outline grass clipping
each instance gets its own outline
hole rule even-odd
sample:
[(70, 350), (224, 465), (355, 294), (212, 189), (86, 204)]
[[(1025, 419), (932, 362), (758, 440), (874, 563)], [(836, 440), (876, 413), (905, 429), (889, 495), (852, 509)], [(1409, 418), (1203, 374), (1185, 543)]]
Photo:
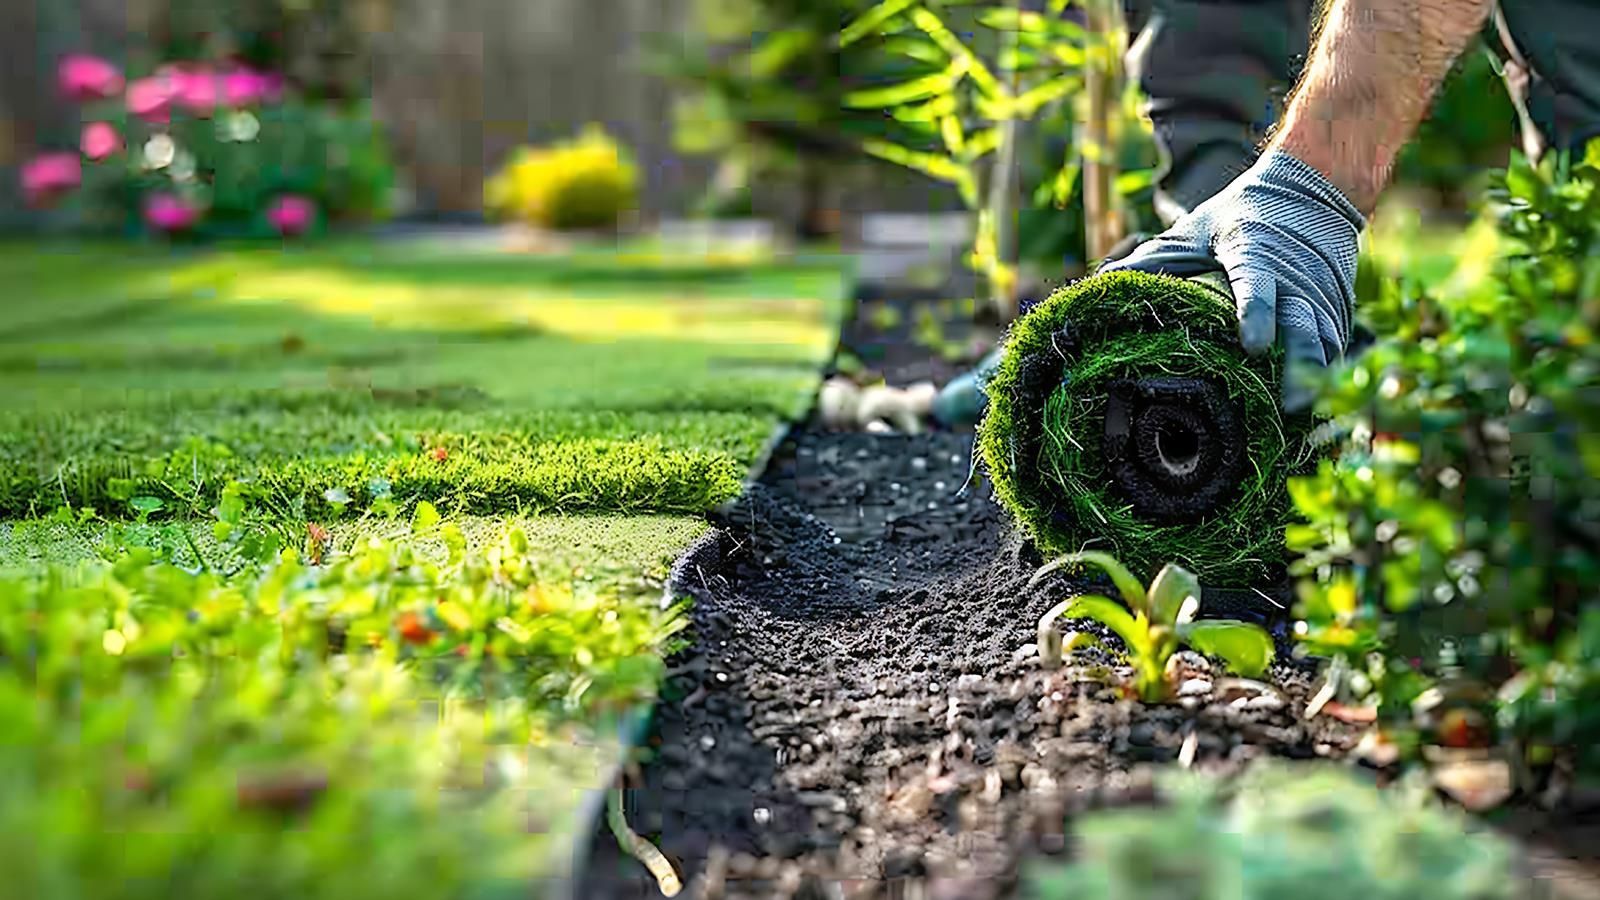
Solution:
[[(1284, 559), (1283, 530), (1289, 510), (1285, 478), (1306, 463), (1304, 428), (1287, 425), (1277, 406), (1282, 355), (1250, 360), (1239, 347), (1234, 307), (1226, 293), (1191, 281), (1136, 272), (1114, 272), (1087, 278), (1063, 287), (1012, 325), (999, 369), (988, 385), (989, 406), (979, 431), (979, 448), (1000, 501), (1047, 554), (1090, 549), (1108, 550), (1144, 577), (1175, 561), (1213, 583), (1248, 584), (1275, 576)], [(1129, 483), (1128, 472), (1142, 465), (1133, 444), (1113, 444), (1111, 422), (1134, 422), (1133, 433), (1148, 419), (1166, 417), (1149, 428), (1219, 428), (1228, 435), (1174, 471), (1210, 479), (1204, 488)], [(1160, 413), (1150, 413), (1131, 402), (1166, 404)], [(1151, 510), (1175, 499), (1186, 511)], [(1184, 473), (1200, 464), (1206, 471)]]

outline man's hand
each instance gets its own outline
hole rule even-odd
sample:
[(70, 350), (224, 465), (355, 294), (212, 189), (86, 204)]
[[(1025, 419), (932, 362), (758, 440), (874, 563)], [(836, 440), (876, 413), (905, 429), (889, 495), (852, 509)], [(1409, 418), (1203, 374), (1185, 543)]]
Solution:
[(1342, 357), (1350, 333), (1359, 235), (1366, 221), (1348, 199), (1317, 170), (1282, 151), (1273, 150), (1220, 192), (1127, 256), (1103, 266), (1101, 271), (1131, 269), (1188, 277), (1219, 271), (1226, 272), (1237, 304), (1242, 346), (1253, 355), (1269, 351), (1281, 338), (1291, 373), (1284, 380), (1284, 408), (1292, 412), (1305, 408), (1311, 399), (1296, 377), (1307, 366), (1323, 366)]
[(1290, 412), (1309, 404), (1310, 397), (1294, 371), (1308, 364), (1329, 362), (1341, 356), (1350, 330), (1357, 237), (1389, 177), (1396, 157), (1414, 132), (1450, 65), (1484, 24), (1493, 0), (1330, 0), (1304, 76), (1261, 160), (1231, 185), (1175, 223), (1169, 231), (1105, 269), (1130, 268), (1187, 276), (1221, 269), (1227, 273), (1239, 307), (1241, 340), (1248, 351), (1258, 353), (1280, 340), (1289, 358), (1284, 405)]

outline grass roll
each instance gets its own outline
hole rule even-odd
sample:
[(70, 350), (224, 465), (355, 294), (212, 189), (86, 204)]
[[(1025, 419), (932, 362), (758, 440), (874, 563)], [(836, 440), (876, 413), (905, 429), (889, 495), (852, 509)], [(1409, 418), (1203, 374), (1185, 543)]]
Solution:
[(1285, 477), (1308, 461), (1304, 428), (1287, 423), (1278, 406), (1281, 353), (1252, 360), (1240, 349), (1234, 305), (1223, 281), (1186, 280), (1137, 272), (1114, 272), (1089, 277), (1063, 287), (1012, 325), (998, 370), (986, 386), (989, 407), (979, 429), (979, 448), (999, 500), (1046, 554), (1089, 549), (1108, 550), (1145, 578), (1168, 562), (1179, 562), (1212, 584), (1246, 585), (1277, 575), (1284, 559), (1283, 528), (1289, 511)]

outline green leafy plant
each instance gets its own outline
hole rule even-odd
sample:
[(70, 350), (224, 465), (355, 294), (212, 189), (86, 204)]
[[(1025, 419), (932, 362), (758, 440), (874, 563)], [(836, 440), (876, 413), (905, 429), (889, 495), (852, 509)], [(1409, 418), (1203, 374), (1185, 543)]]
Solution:
[(24, 170), (24, 185), (36, 205), (49, 206), (70, 195), (70, 204), (91, 227), (187, 239), (302, 236), (331, 223), (370, 222), (388, 215), (395, 174), (385, 139), (367, 102), (312, 101), (278, 71), (258, 71), (231, 59), (174, 60), (136, 77), (126, 78), (107, 62), (84, 56), (67, 56), (60, 65), (64, 90), (82, 103), (80, 153), (42, 156), (45, 169)]
[[(583, 746), (653, 697), (682, 615), (639, 598), (551, 574), (520, 529), (508, 528), (482, 548), (471, 548), (459, 528), (422, 506), (412, 536), (367, 540), (316, 565), (289, 549), (265, 566), (227, 575), (175, 566), (141, 546), (124, 546), (112, 562), (0, 577), (0, 760), (12, 776), (0, 784), (0, 854), (17, 895), (52, 900), (89, 896), (136, 900), (180, 894), (187, 897), (333, 898), (384, 893), (430, 898), (522, 896), (566, 822), (547, 819), (530, 836), (524, 790), (563, 796), (557, 785), (593, 764)], [(128, 834), (138, 834), (138, 853), (126, 853)]]
[(1230, 620), (1196, 620), (1200, 605), (1201, 586), (1193, 574), (1175, 565), (1166, 565), (1146, 589), (1134, 575), (1107, 553), (1081, 552), (1060, 557), (1037, 570), (1029, 581), (1030, 590), (1048, 575), (1062, 568), (1092, 564), (1109, 576), (1125, 606), (1101, 594), (1078, 594), (1046, 611), (1038, 623), (1038, 653), (1046, 666), (1060, 666), (1064, 649), (1078, 649), (1096, 643), (1091, 636), (1075, 633), (1063, 637), (1054, 627), (1056, 619), (1092, 619), (1109, 629), (1123, 643), (1123, 655), (1133, 668), (1131, 691), (1146, 703), (1168, 700), (1174, 687), (1166, 677), (1167, 662), (1183, 645), (1221, 659), (1233, 670), (1250, 677), (1261, 674), (1270, 664), (1275, 653), (1271, 637), (1256, 625)]
[(1022, 895), (1039, 900), (1136, 898), (1156, 900), (1262, 900), (1289, 896), (1318, 900), (1353, 897), (1398, 900), (1422, 896), (1452, 900), (1490, 900), (1523, 896), (1512, 872), (1516, 853), (1506, 840), (1474, 828), (1465, 817), (1404, 791), (1383, 791), (1349, 771), (1322, 764), (1280, 764), (1255, 765), (1234, 783), (1221, 785), (1188, 773), (1175, 773), (1162, 783), (1163, 802), (1153, 808), (1100, 811), (1073, 820), (1074, 858), (1070, 863), (1034, 866)]
[(829, 207), (838, 177), (865, 159), (858, 142), (867, 139), (892, 139), (903, 127), (874, 110), (854, 107), (843, 102), (855, 86), (897, 76), (906, 62), (865, 43), (844, 44), (835, 39), (841, 30), (871, 5), (871, 0), (700, 0), (694, 5), (696, 25), (688, 34), (672, 35), (660, 54), (662, 71), (683, 90), (675, 106), (677, 147), (687, 153), (719, 155), (722, 164), (706, 203), (707, 211), (751, 213), (752, 187), (779, 177), (795, 184), (801, 195), (794, 231), (804, 240), (831, 236), (838, 227), (830, 221)]
[(509, 163), (485, 185), (485, 204), (491, 214), (554, 230), (616, 229), (625, 215), (637, 207), (638, 172), (627, 152), (601, 128), (591, 127), (576, 139), (541, 148), (521, 148), (514, 153)]
[(839, 36), (843, 47), (870, 39), (884, 50), (914, 64), (906, 76), (892, 83), (864, 87), (844, 96), (847, 106), (886, 111), (908, 131), (902, 140), (872, 139), (862, 142), (867, 153), (953, 185), (978, 223), (970, 260), (1007, 318), (1015, 314), (1017, 279), (1012, 197), (1018, 162), (1019, 123), (1031, 119), (1084, 85), (1083, 66), (1093, 44), (1083, 26), (1063, 16), (1065, 1), (1052, 0), (1047, 14), (1005, 6), (970, 7), (938, 0), (883, 0), (848, 25)]
[[(1600, 142), (1581, 157), (1552, 155), (1536, 166), (1517, 158), (1491, 194), (1501, 245), (1490, 278), (1430, 293), (1390, 283), (1366, 304), (1368, 320), (1389, 334), (1332, 377), (1321, 406), (1347, 436), (1341, 455), (1289, 489), (1303, 521), (1287, 530), (1300, 592), (1298, 636), (1309, 652), (1333, 658), (1328, 695), (1368, 704), (1390, 736), (1416, 735), (1401, 745), (1479, 746), (1501, 740), (1534, 775), (1580, 766), (1592, 777), (1597, 770), (1595, 720), (1583, 711), (1596, 677), (1594, 658), (1580, 656), (1594, 628), (1583, 609), (1600, 590), (1600, 536), (1594, 526), (1600, 503), (1600, 401), (1593, 390), (1600, 365)], [(1440, 729), (1417, 713), (1441, 682), (1478, 684), (1477, 694), (1502, 695), (1484, 713), (1502, 728)]]

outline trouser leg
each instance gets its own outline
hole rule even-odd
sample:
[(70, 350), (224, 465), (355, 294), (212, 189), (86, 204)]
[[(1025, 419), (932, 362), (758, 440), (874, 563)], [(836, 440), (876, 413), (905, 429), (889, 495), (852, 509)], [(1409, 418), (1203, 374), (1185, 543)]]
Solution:
[(1537, 156), (1544, 148), (1577, 149), (1600, 135), (1600, 3), (1595, 0), (1502, 0), (1495, 14), (1495, 25), (1504, 46), (1508, 86), (1523, 118), (1526, 133), (1523, 145), (1530, 155)]
[(1156, 210), (1162, 220), (1169, 223), (1222, 188), (1254, 161), (1259, 146), (1277, 117), (1308, 51), (1312, 0), (1127, 0), (1125, 6), (1133, 38), (1128, 57), (1129, 78), (1135, 78), (1146, 97), (1160, 158), (1157, 177)]

